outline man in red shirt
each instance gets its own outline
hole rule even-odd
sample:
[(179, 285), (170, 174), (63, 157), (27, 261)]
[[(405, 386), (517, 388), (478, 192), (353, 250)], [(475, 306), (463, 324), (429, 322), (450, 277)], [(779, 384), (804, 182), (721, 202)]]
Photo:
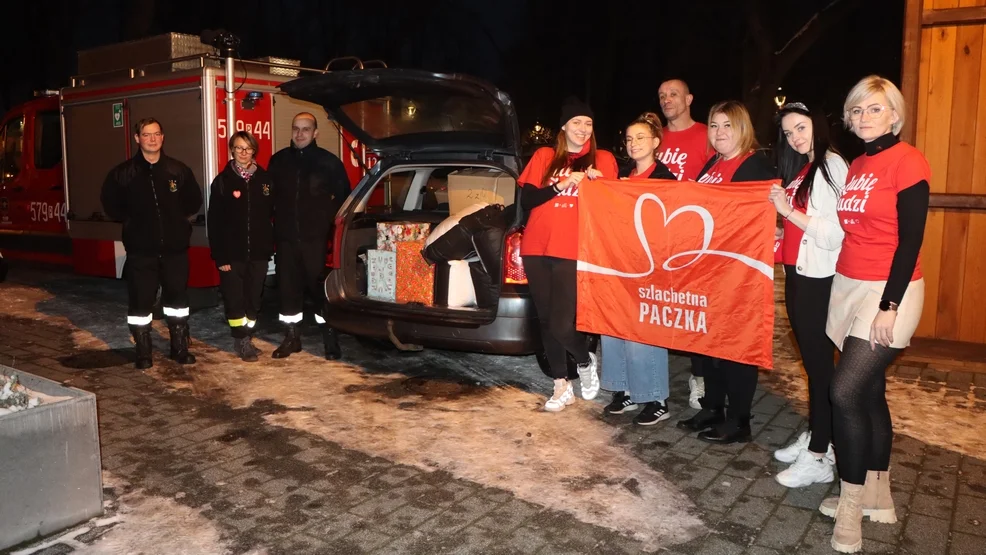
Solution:
[[(687, 84), (681, 79), (670, 79), (660, 85), (658, 93), (661, 110), (668, 122), (663, 131), (663, 138), (658, 151), (658, 159), (667, 166), (679, 181), (695, 181), (712, 154), (708, 141), (707, 126), (692, 119), (690, 109), (693, 99)], [(693, 408), (701, 408), (701, 399), (705, 394), (703, 365), (714, 363), (707, 357), (696, 355), (692, 357), (692, 375), (689, 380), (689, 405)]]
[(672, 79), (661, 83), (658, 93), (661, 110), (668, 122), (663, 131), (663, 138), (659, 151), (659, 158), (677, 177), (681, 181), (695, 181), (699, 172), (711, 156), (712, 152), (709, 146), (706, 125), (693, 121), (690, 111), (693, 98), (686, 83), (679, 79)]

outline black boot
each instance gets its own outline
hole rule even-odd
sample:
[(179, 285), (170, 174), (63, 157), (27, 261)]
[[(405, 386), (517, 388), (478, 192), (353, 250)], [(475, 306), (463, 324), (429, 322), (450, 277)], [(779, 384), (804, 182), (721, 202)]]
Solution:
[(690, 418), (685, 420), (678, 421), (676, 425), (679, 428), (691, 431), (702, 431), (717, 426), (725, 421), (725, 410), (721, 407), (716, 408), (704, 408)]
[(272, 358), (278, 359), (287, 357), (302, 350), (301, 337), (297, 324), (288, 324), (285, 337), (281, 344), (272, 354)]
[(152, 344), (149, 324), (142, 326), (129, 326), (135, 342), (136, 354), (135, 368), (139, 370), (144, 370), (152, 367), (153, 363), (152, 358)]
[(171, 347), (170, 358), (181, 364), (194, 364), (196, 361), (195, 356), (189, 353), (190, 339), (190, 334), (187, 319), (183, 318), (168, 319)]
[(711, 443), (725, 444), (738, 443), (736, 442), (745, 443), (752, 441), (752, 437), (750, 425), (750, 417), (730, 417), (729, 419), (710, 430), (703, 432), (698, 435), (698, 439)]
[(337, 331), (324, 323), (321, 327), (326, 360), (339, 360), (342, 356), (340, 345), (339, 346)]
[(234, 338), (234, 351), (244, 362), (257, 362), (258, 358), (250, 342), (251, 338), (248, 334), (246, 336)]
[(246, 347), (252, 354), (253, 356), (258, 357), (263, 354), (261, 350), (254, 345), (253, 340), (253, 330), (251, 329), (248, 336), (247, 335)]

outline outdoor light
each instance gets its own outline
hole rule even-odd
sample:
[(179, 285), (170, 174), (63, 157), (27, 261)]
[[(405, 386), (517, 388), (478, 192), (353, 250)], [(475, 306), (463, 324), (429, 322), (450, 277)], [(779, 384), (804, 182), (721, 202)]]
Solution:
[(259, 101), (263, 99), (263, 92), (257, 91), (251, 91), (247, 96), (241, 103), (241, 107), (246, 110), (252, 110), (256, 105)]
[(415, 116), (417, 109), (413, 102), (409, 101), (407, 106), (405, 110), (406, 114), (409, 118), (413, 118)]
[(787, 97), (782, 88), (778, 86), (777, 92), (774, 98), (774, 101), (778, 109), (778, 110), (785, 104)]
[(544, 126), (543, 126), (538, 120), (527, 134), (527, 141), (532, 144), (547, 144), (551, 142), (552, 136), (552, 130)]

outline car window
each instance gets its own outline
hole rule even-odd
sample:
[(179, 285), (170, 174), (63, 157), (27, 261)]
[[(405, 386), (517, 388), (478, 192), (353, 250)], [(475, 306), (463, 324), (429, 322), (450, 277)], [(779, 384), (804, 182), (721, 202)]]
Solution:
[(4, 126), (2, 138), (2, 148), (0, 148), (0, 181), (5, 182), (12, 179), (18, 175), (22, 167), (24, 116), (21, 116), (10, 121)]
[(57, 111), (39, 112), (35, 118), (35, 124), (34, 128), (35, 138), (34, 162), (36, 169), (52, 169), (61, 161), (62, 154), (61, 145), (61, 135), (59, 115)]
[(385, 214), (403, 210), (412, 182), (417, 178), (417, 170), (394, 171), (386, 175), (377, 182), (369, 195), (366, 203), (365, 212), (373, 214)]

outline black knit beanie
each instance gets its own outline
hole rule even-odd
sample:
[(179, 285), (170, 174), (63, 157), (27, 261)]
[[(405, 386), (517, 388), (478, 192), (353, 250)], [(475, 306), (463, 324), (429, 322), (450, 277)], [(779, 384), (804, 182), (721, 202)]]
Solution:
[(559, 127), (563, 126), (571, 119), (578, 116), (585, 116), (591, 119), (593, 118), (593, 111), (589, 106), (574, 96), (567, 97), (562, 105), (561, 116)]

